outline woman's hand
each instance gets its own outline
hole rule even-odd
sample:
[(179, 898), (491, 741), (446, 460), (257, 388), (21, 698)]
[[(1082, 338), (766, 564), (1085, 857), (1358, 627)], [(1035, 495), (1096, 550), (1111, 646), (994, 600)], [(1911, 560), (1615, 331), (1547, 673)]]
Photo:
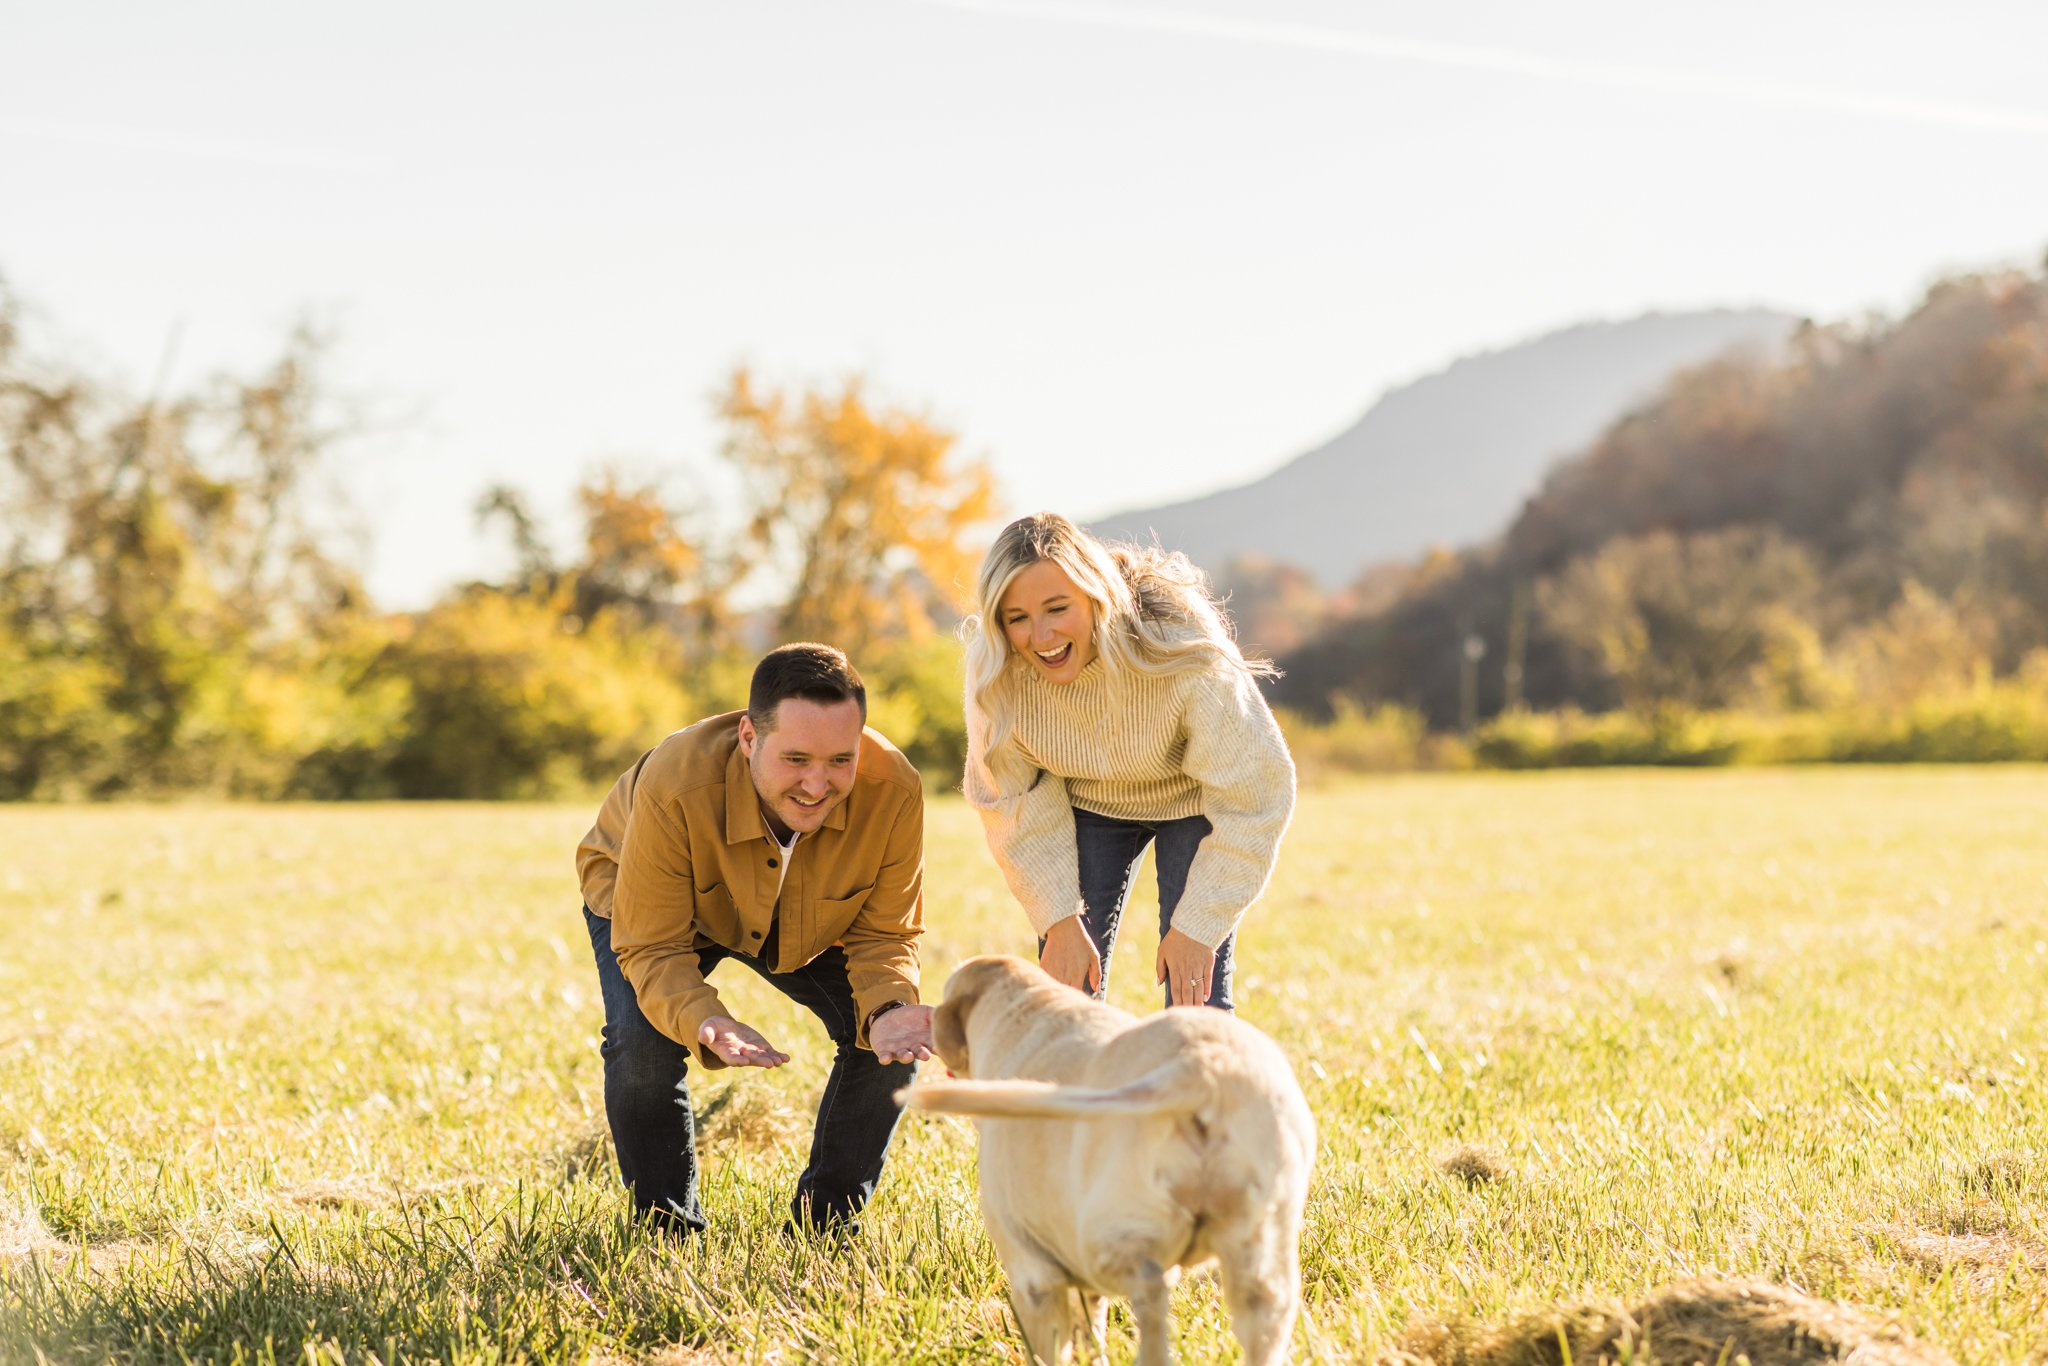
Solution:
[(1173, 1005), (1202, 1005), (1209, 999), (1215, 959), (1214, 951), (1176, 929), (1169, 928), (1162, 938), (1155, 962), (1155, 981), (1170, 984), (1170, 1000)]
[(1055, 923), (1048, 931), (1040, 960), (1041, 967), (1057, 981), (1092, 995), (1100, 989), (1102, 981), (1102, 964), (1100, 954), (1088, 933), (1082, 915), (1076, 914)]

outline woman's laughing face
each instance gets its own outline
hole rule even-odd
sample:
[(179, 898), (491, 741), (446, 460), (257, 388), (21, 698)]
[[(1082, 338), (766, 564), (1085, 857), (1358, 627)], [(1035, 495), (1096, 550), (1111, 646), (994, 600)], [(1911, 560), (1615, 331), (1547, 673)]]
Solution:
[(1050, 683), (1071, 683), (1096, 654), (1093, 636), (1095, 613), (1092, 603), (1058, 564), (1050, 560), (1040, 560), (1015, 574), (998, 605), (998, 619), (1012, 650)]

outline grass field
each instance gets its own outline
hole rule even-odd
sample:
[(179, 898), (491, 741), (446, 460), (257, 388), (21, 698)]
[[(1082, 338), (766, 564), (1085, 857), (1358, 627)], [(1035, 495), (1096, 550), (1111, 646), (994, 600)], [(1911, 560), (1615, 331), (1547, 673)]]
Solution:
[[(1413, 776), (1306, 793), (1275, 884), (1242, 933), (1240, 1009), (1292, 1051), (1323, 1136), (1304, 1244), (1306, 1317), (1295, 1338), (1299, 1361), (1558, 1361), (1556, 1338), (1503, 1332), (1572, 1306), (1619, 1304), (1695, 1276), (1767, 1282), (1864, 1309), (1963, 1364), (2048, 1362), (2048, 769)], [(727, 998), (797, 1056), (787, 1069), (698, 1081), (711, 1234), (681, 1248), (640, 1238), (624, 1218), (601, 1111), (596, 990), (573, 882), (572, 851), (590, 810), (541, 806), (0, 808), (0, 1362), (609, 1360), (910, 1363), (1022, 1360), (973, 1197), (973, 1130), (957, 1120), (906, 1119), (863, 1235), (849, 1250), (783, 1243), (776, 1233), (823, 1073), (822, 1035), (743, 971), (719, 974)], [(937, 801), (928, 841), (928, 987), (962, 956), (1029, 943), (963, 806)], [(1234, 1358), (1216, 1286), (1197, 1277), (1177, 1297), (1183, 1360)], [(1113, 999), (1152, 1010), (1151, 934), (1133, 933), (1113, 967)], [(1131, 1330), (1118, 1313), (1112, 1359), (1128, 1360)]]

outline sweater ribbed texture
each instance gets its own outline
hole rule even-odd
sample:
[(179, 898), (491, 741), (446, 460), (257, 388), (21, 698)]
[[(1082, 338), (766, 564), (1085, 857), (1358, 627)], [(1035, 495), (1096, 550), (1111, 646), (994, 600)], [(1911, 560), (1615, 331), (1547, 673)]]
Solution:
[(1284, 740), (1254, 680), (1223, 662), (1162, 676), (1108, 670), (1098, 657), (1069, 684), (1053, 684), (1024, 673), (1013, 690), (1015, 744), (1038, 775), (1015, 782), (1016, 791), (993, 791), (981, 776), (987, 721), (970, 695), (966, 704), (969, 750), (964, 791), (982, 818), (992, 853), (1038, 935), (1082, 908), (1072, 808), (1115, 818), (1154, 821), (1206, 814), (1214, 829), (1199, 845), (1172, 926), (1212, 949), (1231, 933), (1269, 880), (1295, 801), (1295, 773)]

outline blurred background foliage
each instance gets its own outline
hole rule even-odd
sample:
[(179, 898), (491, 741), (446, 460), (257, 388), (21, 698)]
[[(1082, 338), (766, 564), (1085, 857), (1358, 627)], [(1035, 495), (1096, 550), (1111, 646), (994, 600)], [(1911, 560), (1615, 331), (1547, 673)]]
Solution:
[(600, 469), (577, 490), (583, 527), (575, 555), (553, 553), (518, 489), (489, 489), (475, 511), (510, 540), (515, 568), (504, 581), (464, 583), (421, 612), (381, 612), (366, 598), (349, 552), (353, 537), (324, 464), (357, 426), (320, 381), (322, 339), (308, 328), (292, 333), (274, 367), (252, 378), (223, 377), (190, 394), (134, 399), (24, 353), (12, 300), (0, 291), (0, 797), (72, 799), (181, 794), (295, 798), (574, 796), (600, 790), (671, 729), (742, 704), (753, 660), (768, 644), (823, 637), (845, 646), (870, 678), (873, 721), (940, 782), (957, 773), (964, 750), (952, 595), (978, 550), (969, 535), (995, 514), (994, 483), (985, 462), (957, 456), (954, 437), (915, 414), (872, 406), (855, 380), (832, 392), (783, 394), (737, 370), (719, 403), (748, 505), (731, 534), (689, 522), (652, 486)]
[[(871, 402), (858, 378), (811, 392), (779, 391), (739, 368), (715, 400), (739, 502), (718, 525), (677, 508), (658, 485), (599, 469), (578, 490), (581, 531), (574, 554), (554, 550), (518, 488), (492, 488), (475, 510), (514, 552), (504, 581), (464, 583), (422, 612), (381, 612), (362, 590), (352, 529), (327, 464), (361, 425), (321, 382), (322, 337), (301, 327), (267, 370), (139, 399), (28, 353), (11, 295), (0, 293), (0, 797), (73, 799), (194, 793), (243, 797), (548, 797), (594, 792), (677, 725), (742, 704), (752, 659), (780, 640), (823, 638), (846, 647), (870, 682), (872, 719), (941, 787), (956, 783), (964, 750), (956, 622), (978, 556), (1003, 512), (989, 467), (921, 414)], [(1285, 666), (1274, 695), (1305, 773), (1471, 766), (2048, 760), (2048, 281), (2004, 271), (1944, 280), (1905, 318), (1803, 328), (1786, 353), (1692, 369), (1554, 473), (1493, 542), (1375, 568), (1336, 595), (1284, 562), (1245, 559), (1219, 569), (1242, 633)]]

